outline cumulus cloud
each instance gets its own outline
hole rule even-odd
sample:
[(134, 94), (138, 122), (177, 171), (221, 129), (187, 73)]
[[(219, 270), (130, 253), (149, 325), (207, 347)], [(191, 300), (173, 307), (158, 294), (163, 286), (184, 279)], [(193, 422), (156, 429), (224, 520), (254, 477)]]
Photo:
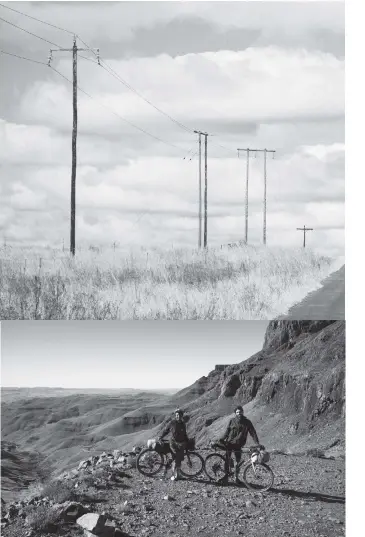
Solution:
[[(344, 58), (329, 51), (330, 47), (312, 47), (309, 32), (343, 32), (342, 7), (295, 5), (284, 9), (283, 4), (232, 3), (230, 10), (220, 3), (172, 2), (146, 3), (141, 17), (141, 3), (108, 4), (101, 10), (99, 3), (84, 3), (72, 5), (74, 29), (94, 46), (99, 39), (106, 44), (104, 57), (112, 68), (149, 100), (189, 128), (206, 130), (210, 133), (208, 151), (209, 244), (216, 245), (241, 239), (244, 234), (244, 213), (246, 161), (243, 153), (237, 158), (236, 147), (276, 148), (276, 160), (267, 159), (268, 244), (297, 245), (301, 243), (300, 233), (295, 229), (305, 224), (315, 229), (307, 243), (328, 253), (342, 253), (344, 232)], [(158, 112), (99, 66), (80, 59), (78, 66), (78, 83), (93, 99), (78, 91), (77, 240), (89, 244), (110, 244), (115, 241), (123, 244), (195, 246), (197, 242), (198, 178), (196, 135), (187, 132)], [(7, 73), (0, 123), (0, 157), (2, 164), (0, 214), (1, 237), (20, 244), (60, 245), (68, 242), (72, 119), (72, 86), (51, 69), (42, 66), (16, 71), (5, 63)], [(240, 48), (209, 48), (202, 38), (184, 49), (170, 32), (176, 21), (188, 29), (193, 21), (202, 20), (223, 35), (234, 35), (238, 28), (249, 30), (253, 41)], [(263, 154), (250, 160), (249, 207), (249, 239), (254, 243), (262, 243), (263, 201)], [(70, 14), (64, 5), (56, 3), (27, 3), (31, 15), (58, 22), (60, 26), (70, 27)], [(157, 44), (159, 31), (171, 37), (159, 46), (162, 53), (140, 52), (125, 54), (116, 45), (124, 39), (133, 44), (136, 36), (147, 35)], [(26, 56), (41, 50), (30, 36), (16, 40), (11, 29), (6, 27), (1, 40)], [(53, 66), (68, 78), (72, 78), (70, 54), (55, 54)], [(54, 30), (42, 27), (44, 36), (56, 41)], [(130, 122), (151, 133), (152, 138), (134, 128)], [(36, 32), (36, 23), (28, 20), (28, 29)]]
[[(248, 49), (240, 52), (224, 51), (213, 53), (192, 54), (174, 58), (165, 55), (152, 58), (142, 58), (109, 62), (111, 67), (124, 78), (143, 95), (190, 128), (203, 128), (214, 119), (218, 129), (220, 118), (224, 123), (240, 125), (247, 124), (339, 118), (344, 115), (344, 61), (324, 53), (311, 53), (301, 50), (289, 51), (272, 47), (260, 49)], [(79, 77), (80, 85), (98, 101), (93, 101), (81, 92), (79, 96), (80, 128), (85, 132), (107, 135), (111, 132), (133, 132), (133, 128), (122, 120), (118, 115), (139, 126), (161, 133), (162, 129), (171, 129), (171, 125), (165, 117), (157, 114), (155, 110), (103, 69), (92, 64), (82, 65), (82, 73)], [(22, 97), (19, 107), (19, 117), (28, 122), (52, 125), (64, 130), (70, 126), (71, 94), (69, 85), (54, 72), (47, 81), (40, 81), (29, 88)], [(71, 78), (70, 62), (63, 59), (57, 62), (57, 69)], [(175, 128), (173, 136), (177, 138), (181, 136)]]

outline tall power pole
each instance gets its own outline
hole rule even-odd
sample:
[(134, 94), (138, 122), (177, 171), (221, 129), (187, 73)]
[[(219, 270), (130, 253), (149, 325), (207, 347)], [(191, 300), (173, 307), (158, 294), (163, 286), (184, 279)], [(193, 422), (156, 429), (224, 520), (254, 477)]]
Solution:
[(312, 228), (306, 228), (305, 224), (303, 228), (297, 228), (297, 230), (303, 231), (303, 248), (307, 247), (306, 246), (306, 233), (307, 231), (311, 231), (314, 229)]
[(199, 224), (198, 247), (201, 248), (202, 244), (202, 183), (201, 170), (202, 166), (201, 149), (202, 144), (201, 141), (201, 137), (205, 135), (205, 181), (204, 204), (204, 247), (208, 246), (207, 245), (207, 138), (208, 134), (201, 131), (196, 130), (193, 132), (199, 135), (198, 143), (199, 141)]
[(207, 186), (208, 188), (207, 179), (207, 142), (208, 134), (205, 134), (205, 182), (204, 203), (204, 248), (207, 248), (207, 216), (208, 218), (207, 209)]
[[(48, 62), (49, 67), (53, 58), (52, 53), (54, 52), (63, 51), (72, 52), (73, 66), (73, 117), (72, 140), (72, 155), (71, 178), (71, 199), (70, 222), (70, 251), (72, 256), (75, 256), (76, 242), (75, 230), (76, 228), (76, 181), (77, 159), (77, 136), (78, 118), (77, 95), (77, 51), (89, 51), (93, 49), (79, 48), (76, 41), (76, 36), (74, 36), (73, 45), (72, 49), (50, 49), (50, 54)], [(97, 57), (99, 63), (99, 49), (95, 49)]]
[(245, 243), (248, 244), (248, 200), (249, 178), (249, 161), (250, 153), (255, 153), (255, 157), (258, 152), (264, 152), (264, 190), (263, 213), (263, 244), (266, 245), (266, 231), (267, 227), (266, 225), (267, 203), (267, 153), (272, 153), (274, 156), (275, 150), (259, 149), (242, 148), (238, 148), (238, 157), (241, 151), (246, 151), (246, 180), (245, 203)]
[(77, 104), (77, 47), (76, 38), (74, 38), (72, 53), (73, 53), (73, 118), (72, 141), (72, 159), (71, 182), (71, 211), (70, 234), (70, 250), (72, 255), (75, 256), (75, 228), (76, 206), (76, 176), (77, 154), (77, 119), (78, 115)]

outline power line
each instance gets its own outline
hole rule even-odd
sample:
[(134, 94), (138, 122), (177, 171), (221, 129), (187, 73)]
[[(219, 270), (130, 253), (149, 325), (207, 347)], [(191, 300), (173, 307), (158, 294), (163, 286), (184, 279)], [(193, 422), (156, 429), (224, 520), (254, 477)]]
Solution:
[[(181, 148), (163, 140), (131, 122), (97, 99), (84, 90), (80, 86), (76, 86), (79, 90), (91, 99), (98, 103), (117, 117), (126, 123), (145, 134), (164, 144), (179, 150), (180, 151), (186, 151)], [(72, 81), (70, 80), (64, 75), (56, 69), (54, 67), (50, 66), (53, 70), (66, 80), (72, 85)]]
[(155, 109), (173, 122), (180, 127), (186, 131), (192, 134), (193, 130), (189, 128), (179, 121), (155, 105), (149, 100), (142, 95), (133, 87), (127, 82), (113, 69), (102, 59), (101, 67), (119, 81), (126, 87)]
[(100, 65), (99, 62), (90, 58), (88, 58), (85, 56), (78, 55), (78, 58), (81, 58), (88, 61), (98, 65)]
[[(176, 124), (188, 132), (193, 134), (193, 130), (183, 124), (165, 112), (143, 96), (132, 86), (126, 81), (112, 68), (106, 63), (106, 61), (101, 58), (101, 60), (105, 66), (100, 64), (102, 68), (108, 72), (117, 79), (125, 86), (131, 91), (133, 92), (150, 105), (155, 109), (164, 115)], [(77, 36), (84, 45), (91, 50), (88, 44), (79, 36)]]
[(44, 38), (25, 29), (7, 20), (0, 17), (0, 21), (1, 20), (6, 23), (35, 37), (41, 40), (46, 42), (59, 48), (61, 48), (60, 45), (59, 45)]
[(235, 150), (231, 148), (229, 148), (218, 143), (213, 140), (214, 141), (210, 142), (228, 151), (236, 153), (235, 152)]
[(18, 55), (1, 50), (0, 49), (0, 53), (5, 54), (12, 56), (28, 61), (39, 64), (44, 65), (48, 65), (44, 62), (43, 62), (28, 58)]
[[(172, 121), (186, 131), (193, 134), (193, 130), (171, 116), (142, 95), (132, 86), (126, 81), (113, 69), (107, 64), (105, 60), (102, 60), (105, 66), (96, 61), (102, 68), (108, 72), (117, 79), (131, 91), (137, 95), (156, 110)], [(76, 36), (89, 50), (92, 50), (86, 42), (82, 40), (80, 36), (70, 31), (47, 22), (31, 16), (27, 14), (4, 5), (0, 3), (0, 6), (11, 10), (15, 12), (38, 22), (45, 24), (49, 26)], [(45, 40), (39, 36), (28, 31), (9, 22), (4, 19), (0, 19), (26, 32), (39, 38)], [(59, 45), (46, 40), (49, 43), (60, 48)], [(87, 59), (91, 62), (93, 60)]]
[[(115, 115), (120, 119), (131, 126), (143, 133), (164, 144), (179, 150), (180, 151), (186, 151), (181, 148), (162, 139), (152, 134), (140, 127), (131, 122), (97, 99), (84, 90), (80, 86), (76, 86), (79, 90), (91, 99), (98, 103), (105, 108)], [(16, 57), (20, 59), (47, 66), (45, 62), (38, 61), (8, 52), (6, 51), (0, 50), (0, 53)], [(54, 71), (72, 85), (72, 81), (55, 68), (50, 66), (53, 71)]]
[(74, 32), (72, 32), (66, 29), (59, 27), (55, 25), (39, 19), (22, 12), (10, 7), (0, 3), (0, 6), (5, 8), (22, 15), (31, 19), (49, 26), (60, 30), (68, 33), (74, 35)]
[[(194, 130), (188, 127), (161, 109), (140, 93), (117, 73), (114, 69), (107, 64), (106, 61), (97, 56), (96, 54), (91, 48), (79, 35), (64, 28), (52, 24), (27, 14), (4, 5), (0, 3), (0, 6), (4, 7), (31, 19), (49, 26), (76, 36), (88, 49), (94, 53), (98, 60), (97, 63), (112, 76), (121, 82), (126, 87), (155, 109), (187, 132), (193, 134)], [(234, 151), (233, 149), (225, 147), (218, 143), (215, 144), (228, 151)], [(94, 60), (80, 56), (84, 59), (92, 62)], [(28, 33), (36, 37), (43, 39), (35, 34)], [(60, 46), (50, 42), (52, 44), (61, 48)], [(100, 64), (100, 58), (101, 60), (104, 65)], [(20, 29), (25, 30), (19, 27)]]

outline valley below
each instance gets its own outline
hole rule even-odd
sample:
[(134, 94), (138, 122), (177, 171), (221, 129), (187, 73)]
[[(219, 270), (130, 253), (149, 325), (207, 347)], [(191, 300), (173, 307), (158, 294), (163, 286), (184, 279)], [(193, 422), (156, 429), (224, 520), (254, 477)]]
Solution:
[[(2, 397), (2, 441), (8, 452), (2, 458), (2, 497), (6, 504), (37, 494), (62, 474), (70, 474), (69, 482), (75, 498), (93, 512), (107, 512), (127, 537), (181, 535), (212, 537), (251, 535), (328, 537), (344, 533), (345, 475), (345, 321), (270, 321), (266, 334), (263, 349), (247, 360), (237, 364), (217, 365), (211, 372), (177, 393), (156, 393), (138, 390), (128, 393), (88, 393), (57, 394), (37, 393), (35, 397)], [(270, 465), (275, 473), (275, 483), (270, 491), (260, 494), (232, 484), (222, 487), (208, 481), (203, 474), (194, 480), (184, 480), (174, 483), (167, 478), (144, 478), (135, 468), (119, 469), (110, 481), (106, 476), (96, 485), (87, 481), (76, 486), (72, 473), (83, 459), (115, 450), (130, 451), (136, 446), (144, 447), (148, 439), (158, 436), (176, 407), (183, 407), (186, 413), (188, 434), (196, 440), (197, 450), (204, 454), (208, 443), (222, 435), (236, 404), (242, 404), (246, 415), (254, 424), (260, 440), (271, 454)], [(27, 526), (24, 520), (15, 519), (3, 527), (5, 537), (25, 537)], [(56, 531), (61, 535), (85, 535), (74, 525), (60, 525)]]

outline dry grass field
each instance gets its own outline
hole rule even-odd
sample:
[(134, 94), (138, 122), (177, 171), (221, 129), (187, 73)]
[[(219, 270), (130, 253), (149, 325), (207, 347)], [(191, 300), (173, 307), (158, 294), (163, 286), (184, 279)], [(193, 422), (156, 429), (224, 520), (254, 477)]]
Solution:
[(224, 319), (267, 319), (287, 313), (288, 308), (319, 286), (320, 281), (336, 268), (336, 261), (308, 250), (244, 246), (203, 251), (183, 249), (158, 250), (137, 249), (126, 251), (109, 248), (102, 249), (92, 248), (78, 251), (74, 259), (66, 252), (50, 249), (40, 252), (6, 246), (0, 249), (0, 319), (126, 320), (131, 319), (145, 320)]

